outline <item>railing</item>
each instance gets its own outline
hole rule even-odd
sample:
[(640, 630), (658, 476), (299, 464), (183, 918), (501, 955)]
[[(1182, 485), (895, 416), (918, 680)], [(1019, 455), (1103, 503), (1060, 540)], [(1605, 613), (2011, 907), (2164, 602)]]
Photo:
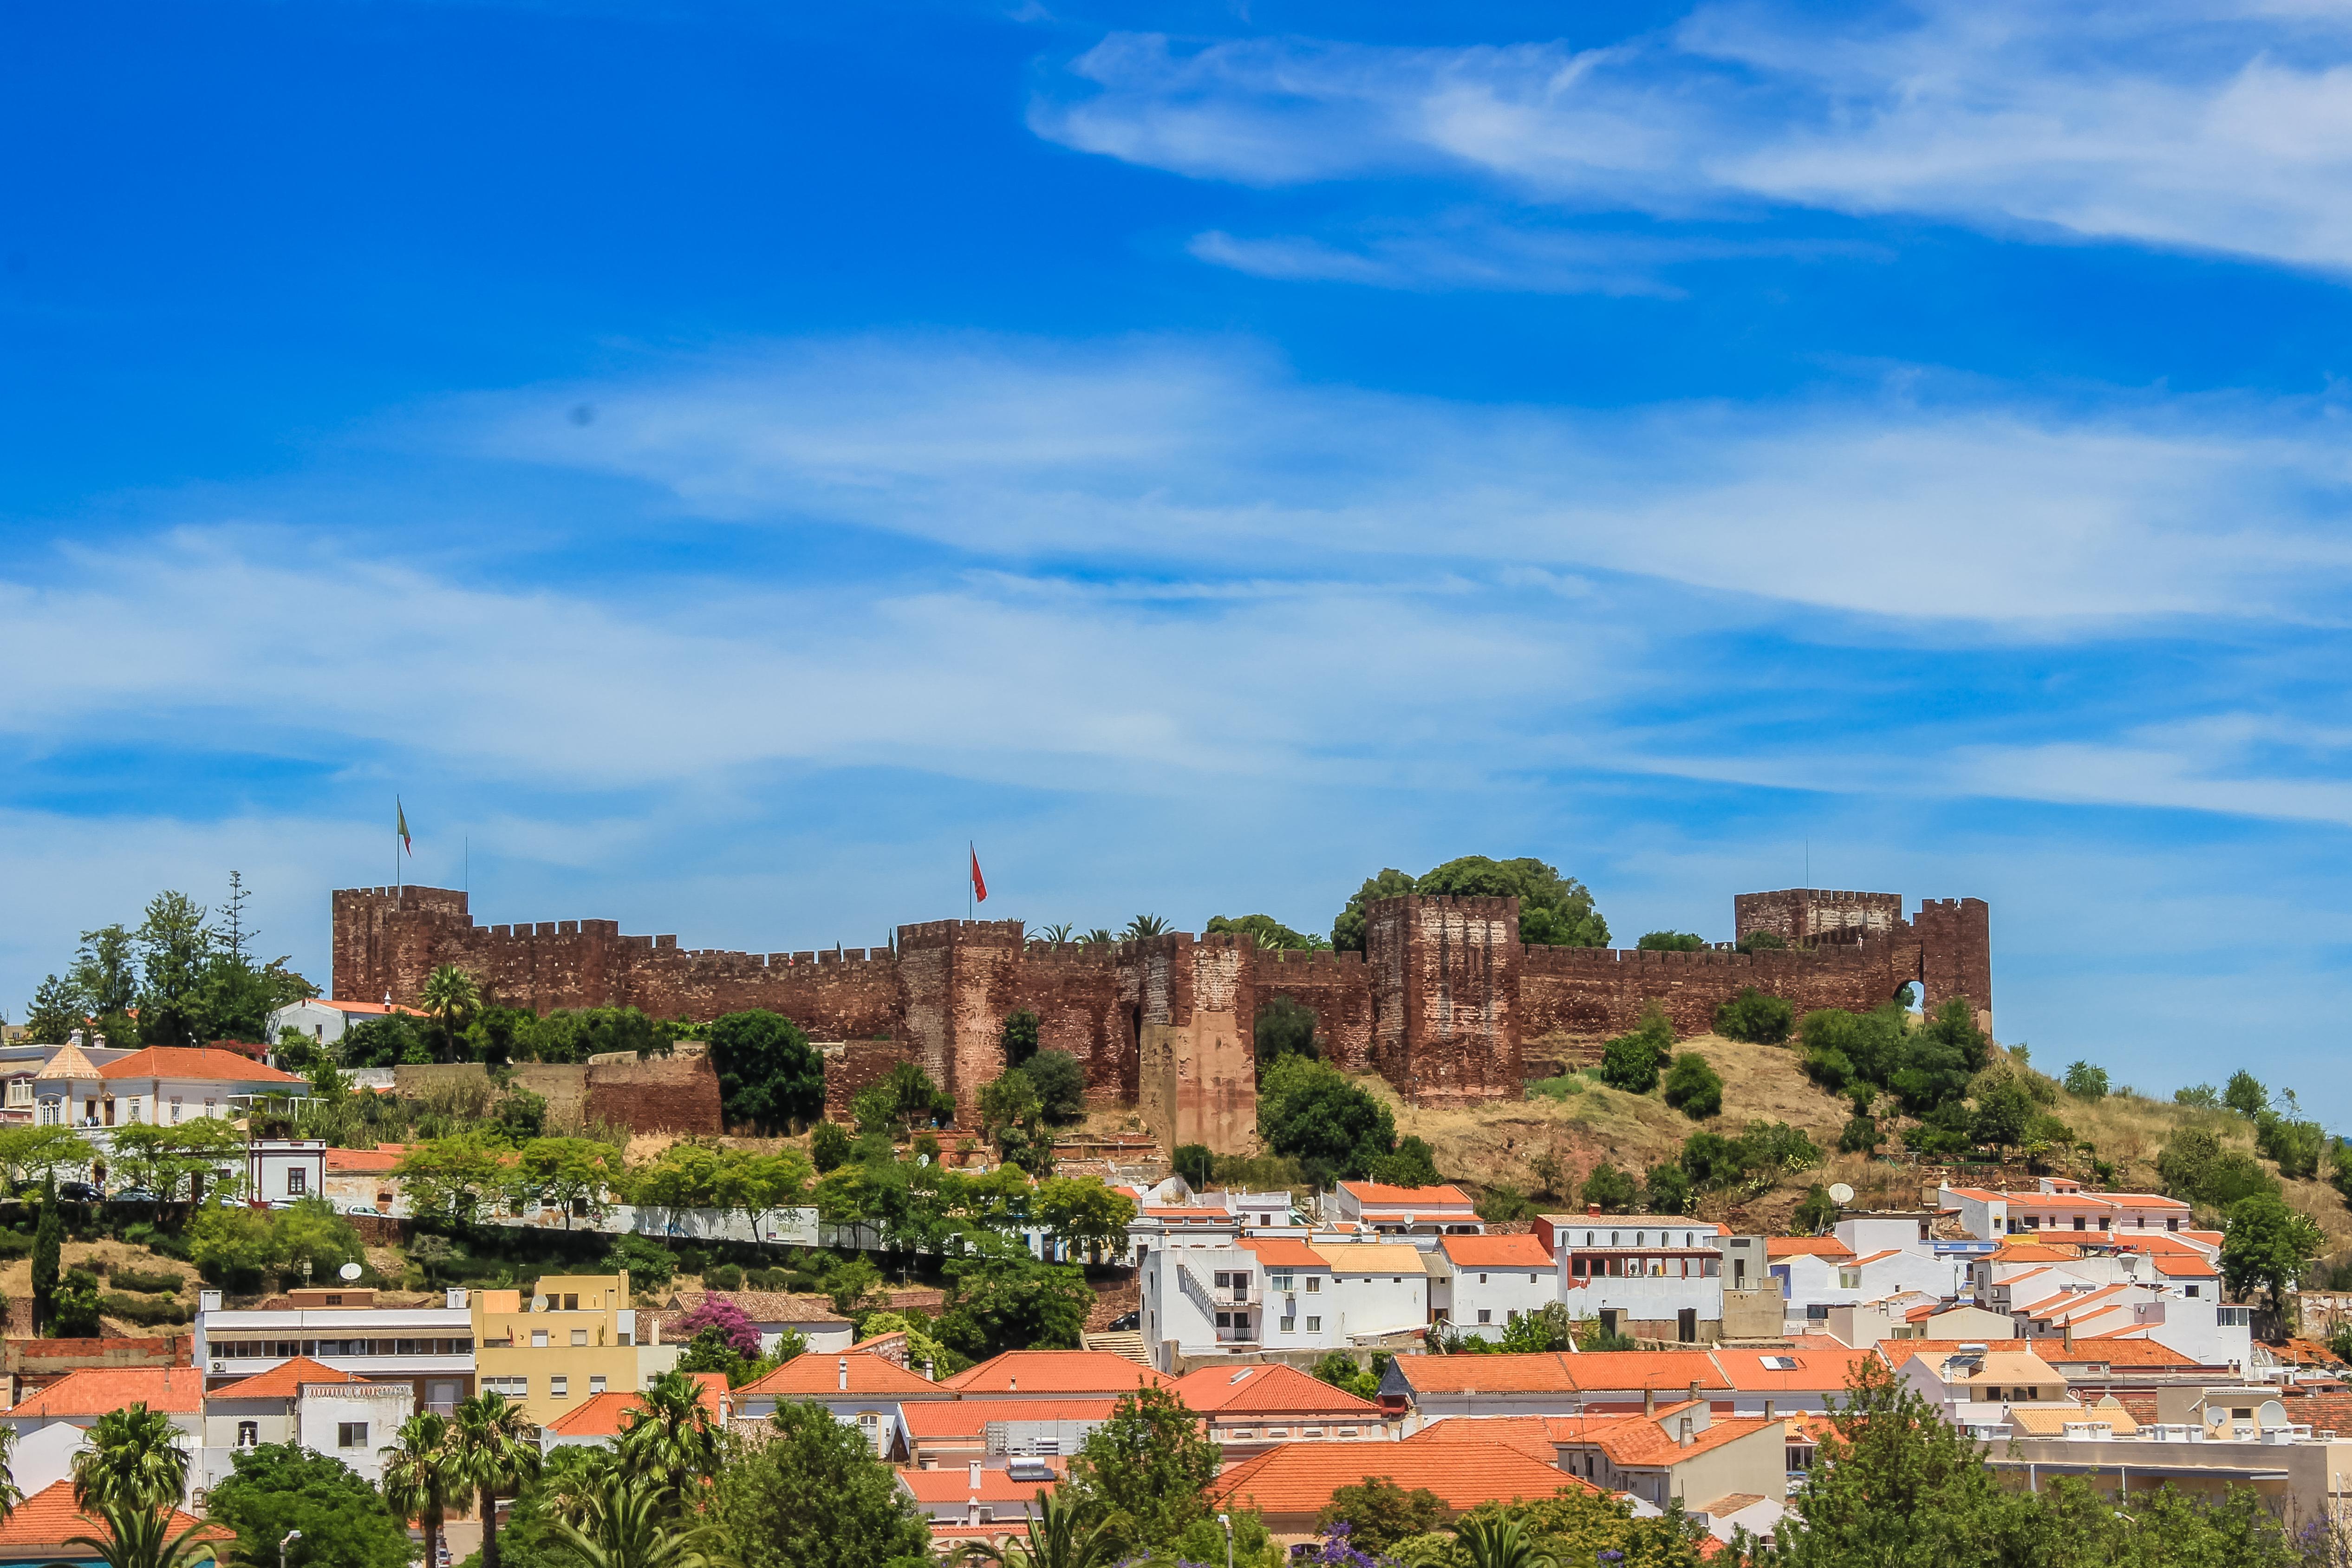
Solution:
[[(1214, 1315), (1221, 1306), (1187, 1266), (1180, 1262), (1175, 1265), (1180, 1289), (1186, 1298), (1206, 1315), (1210, 1322), (1214, 1323)], [(1226, 1303), (1223, 1310), (1230, 1311), (1230, 1304)]]

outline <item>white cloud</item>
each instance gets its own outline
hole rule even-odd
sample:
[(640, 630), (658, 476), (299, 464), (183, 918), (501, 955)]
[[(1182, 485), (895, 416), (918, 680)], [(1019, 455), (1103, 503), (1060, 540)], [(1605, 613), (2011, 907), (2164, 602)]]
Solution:
[[(1079, 346), (971, 339), (804, 342), (603, 384), (554, 387), (467, 406), (463, 427), (495, 455), (649, 480), (692, 511), (751, 521), (809, 518), (906, 534), (1000, 559), (1164, 563), (1203, 574), (1393, 576), (1443, 568), (1601, 568), (1728, 594), (1907, 619), (1999, 622), (2180, 614), (2331, 614), (2352, 555), (2339, 523), (2352, 471), (2332, 408), (2300, 404), (2116, 399), (2065, 412), (1975, 395), (1923, 398), (1934, 378), (1904, 374), (1875, 393), (1769, 409), (1689, 403), (1609, 413), (1460, 402), (1299, 382), (1250, 345), (1148, 340)], [(562, 416), (583, 401), (600, 410), (586, 427)]]
[(1394, 47), (1261, 37), (1181, 47), (1158, 35), (1113, 35), (1075, 61), (1071, 71), (1092, 90), (1040, 97), (1030, 114), (1038, 133), (1076, 148), (1199, 177), (1270, 185), (1392, 174), (1479, 175), (1534, 202), (1694, 218), (1790, 204), (1854, 214), (1910, 213), (2008, 232), (2045, 225), (2077, 235), (2240, 254), (2336, 271), (2352, 262), (2352, 30), (2340, 9), (1935, 1), (1859, 15), (1784, 5), (1706, 5), (1672, 29), (1602, 49), (1539, 42), (1457, 48)]

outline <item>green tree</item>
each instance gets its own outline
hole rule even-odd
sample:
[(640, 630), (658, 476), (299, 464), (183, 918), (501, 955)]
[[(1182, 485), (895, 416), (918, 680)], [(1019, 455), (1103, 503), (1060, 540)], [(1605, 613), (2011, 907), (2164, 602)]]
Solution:
[(442, 1041), (441, 1061), (452, 1061), (457, 1053), (457, 1032), (461, 1020), (469, 1018), (482, 1004), (478, 984), (471, 975), (456, 965), (445, 963), (433, 967), (426, 977), (420, 996), (425, 1009), (440, 1025)]
[(2067, 1093), (2080, 1099), (2095, 1100), (2105, 1098), (2109, 1092), (2109, 1076), (2105, 1069), (2079, 1060), (2067, 1068), (2063, 1082)]
[(1643, 1203), (1648, 1212), (1663, 1215), (1678, 1215), (1690, 1213), (1693, 1195), (1690, 1178), (1678, 1163), (1665, 1162), (1652, 1166), (1647, 1174)]
[(138, 1002), (139, 977), (136, 939), (129, 929), (118, 923), (81, 933), (81, 942), (67, 980), (81, 1010), (100, 1019), (126, 1014)]
[(1033, 1133), (1042, 1123), (1044, 1106), (1034, 1083), (1024, 1070), (1009, 1070), (982, 1087), (978, 1099), (981, 1122), (989, 1137), (1005, 1150), (1012, 1146), (1005, 1135), (1008, 1132)]
[(149, 1511), (177, 1504), (184, 1495), (189, 1453), (178, 1445), (178, 1433), (169, 1416), (140, 1402), (102, 1413), (89, 1429), (86, 1444), (72, 1458), (73, 1495), (77, 1508), (86, 1512), (113, 1507)]
[(1262, 1139), (1270, 1151), (1295, 1158), (1319, 1186), (1336, 1176), (1359, 1177), (1366, 1174), (1372, 1161), (1393, 1151), (1396, 1143), (1393, 1118), (1388, 1107), (1335, 1067), (1318, 1060), (1292, 1055), (1278, 1059), (1259, 1079), (1257, 1126)]
[(1097, 1176), (1076, 1177), (1049, 1177), (1039, 1185), (1034, 1208), (1035, 1216), (1048, 1226), (1055, 1239), (1074, 1251), (1083, 1251), (1090, 1262), (1105, 1251), (1121, 1248), (1137, 1210), (1133, 1198), (1114, 1190)]
[(69, 1537), (64, 1544), (78, 1549), (71, 1554), (76, 1561), (98, 1564), (102, 1568), (187, 1568), (199, 1562), (220, 1562), (219, 1552), (210, 1540), (203, 1538), (212, 1526), (201, 1520), (173, 1532), (172, 1525), (178, 1516), (173, 1511), (113, 1504), (82, 1511), (96, 1514), (102, 1527), (99, 1531)]
[(470, 1224), (480, 1211), (502, 1191), (508, 1179), (501, 1143), (477, 1132), (462, 1135), (427, 1140), (410, 1146), (393, 1173), (402, 1181), (413, 1212), (420, 1218), (458, 1225)]
[(620, 1151), (602, 1141), (582, 1138), (538, 1138), (524, 1145), (508, 1169), (506, 1193), (516, 1203), (535, 1202), (561, 1209), (567, 1231), (576, 1213), (602, 1219), (613, 1187), (625, 1179)]
[(199, 1208), (184, 1231), (189, 1256), (205, 1281), (235, 1291), (257, 1288), (264, 1275), (276, 1268), (280, 1259), (276, 1236), (267, 1214), (242, 1207), (227, 1207), (207, 1205)]
[(1172, 1162), (1174, 1173), (1183, 1179), (1195, 1192), (1205, 1190), (1213, 1178), (1215, 1166), (1215, 1156), (1207, 1145), (1199, 1144), (1179, 1145), (1173, 1152)]
[(468, 1494), (446, 1417), (430, 1411), (410, 1416), (397, 1430), (393, 1444), (382, 1451), (383, 1491), (387, 1504), (401, 1520), (415, 1519), (424, 1534), (425, 1562), (431, 1568), (438, 1568), (438, 1544), (448, 1506)]
[(1874, 1154), (1885, 1139), (1880, 1125), (1874, 1117), (1865, 1113), (1859, 1113), (1848, 1119), (1840, 1134), (1837, 1149), (1842, 1153)]
[(1257, 1007), (1253, 1022), (1254, 1053), (1261, 1071), (1281, 1057), (1293, 1054), (1311, 1058), (1321, 1055), (1316, 1038), (1317, 1016), (1313, 1009), (1287, 996), (1276, 995)]
[(730, 1125), (771, 1134), (785, 1133), (823, 1114), (824, 1090), (822, 1060), (796, 1024), (773, 1012), (752, 1010), (721, 1016), (704, 1030), (709, 1057), (719, 1081), (724, 1117)]
[(683, 1370), (658, 1375), (646, 1385), (635, 1408), (625, 1415), (617, 1445), (618, 1474), (623, 1481), (641, 1483), (651, 1496), (698, 1497), (706, 1484), (715, 1480), (726, 1454), (725, 1433), (715, 1415), (703, 1401), (700, 1385)]
[(26, 1023), (27, 1042), (44, 1044), (66, 1043), (73, 1030), (83, 1027), (87, 1004), (83, 997), (71, 983), (51, 973), (40, 983), (27, 1009)]
[(135, 936), (140, 961), (139, 1033), (142, 1043), (152, 1045), (191, 1045), (199, 1043), (200, 993), (213, 956), (215, 939), (205, 906), (181, 893), (166, 891), (152, 899)]
[(1468, 856), (1444, 863), (1416, 879), (1413, 891), (1421, 894), (1465, 896), (1517, 896), (1521, 903), (1519, 936), (1528, 945), (1599, 947), (1609, 946), (1610, 931), (1584, 885), (1532, 856), (1499, 862), (1482, 856)]
[(1637, 939), (1636, 949), (1645, 951), (1676, 951), (1694, 952), (1706, 950), (1708, 945), (1704, 938), (1695, 934), (1660, 930), (1644, 934)]
[(2231, 1076), (2221, 1095), (2223, 1106), (2252, 1120), (2269, 1107), (2269, 1095), (2264, 1086), (2248, 1071), (2241, 1068)]
[(1382, 1370), (1360, 1365), (1348, 1352), (1333, 1351), (1325, 1354), (1313, 1368), (1313, 1375), (1321, 1381), (1367, 1400), (1377, 1398)]
[(1066, 1494), (1102, 1519), (1117, 1555), (1124, 1559), (1173, 1542), (1210, 1512), (1204, 1495), (1223, 1462), (1220, 1449), (1203, 1435), (1202, 1418), (1167, 1388), (1143, 1385), (1117, 1399), (1111, 1416), (1087, 1437), (1067, 1468)]
[(2192, 1108), (2217, 1109), (2221, 1106), (2220, 1093), (2208, 1083), (2177, 1089), (2173, 1097), (2176, 1103)]
[(1779, 1044), (1789, 1040), (1795, 1020), (1790, 1002), (1751, 987), (1744, 987), (1735, 997), (1719, 1005), (1714, 1017), (1714, 1031), (1728, 1039), (1756, 1043)]
[(836, 1124), (829, 1121), (819, 1121), (811, 1132), (810, 1157), (814, 1169), (820, 1174), (831, 1171), (845, 1163), (850, 1156), (853, 1141), (847, 1132)]
[(1022, 1538), (1007, 1542), (1003, 1551), (987, 1550), (982, 1555), (1009, 1568), (1106, 1568), (1117, 1559), (1107, 1521), (1078, 1503), (1040, 1490)]
[(1387, 1476), (1371, 1476), (1359, 1483), (1337, 1488), (1316, 1521), (1318, 1530), (1344, 1521), (1349, 1526), (1349, 1544), (1360, 1552), (1381, 1553), (1405, 1539), (1434, 1531), (1447, 1520), (1449, 1511), (1444, 1500), (1424, 1487), (1407, 1491)]
[(291, 1530), (302, 1532), (298, 1561), (309, 1568), (406, 1568), (412, 1552), (406, 1531), (377, 1490), (343, 1462), (289, 1443), (237, 1449), (231, 1455), (235, 1471), (210, 1490), (205, 1508), (209, 1520), (236, 1531), (235, 1558), (256, 1565), (277, 1563), (278, 1543)]
[(1024, 1067), (1039, 1049), (1039, 1019), (1037, 1013), (1026, 1009), (1020, 1009), (1007, 1016), (1000, 1032), (1005, 1067), (1011, 1069)]
[(1604, 1048), (1600, 1071), (1602, 1082), (1627, 1093), (1646, 1094), (1657, 1087), (1660, 1072), (1672, 1055), (1675, 1040), (1673, 1027), (1663, 1009), (1654, 1001), (1647, 1006), (1636, 1030), (1610, 1040)]
[(1622, 1213), (1630, 1210), (1638, 1197), (1633, 1177), (1604, 1160), (1594, 1167), (1584, 1180), (1579, 1197), (1587, 1207), (1598, 1205), (1603, 1213)]
[(887, 1464), (877, 1458), (856, 1429), (838, 1420), (822, 1405), (790, 1400), (780, 1404), (762, 1443), (749, 1448), (722, 1471), (716, 1494), (715, 1517), (737, 1550), (742, 1568), (898, 1568), (928, 1561), (930, 1534)]
[(1220, 915), (1211, 917), (1204, 928), (1204, 935), (1234, 934), (1250, 936), (1256, 949), (1264, 950), (1311, 951), (1328, 949), (1332, 944), (1319, 934), (1300, 933), (1263, 913), (1231, 918)]
[(1417, 1187), (1437, 1186), (1442, 1179), (1433, 1163), (1433, 1152), (1426, 1141), (1414, 1134), (1400, 1138), (1393, 1152), (1368, 1159), (1362, 1173), (1372, 1181), (1396, 1186)]
[(1970, 1134), (1978, 1143), (1997, 1148), (2015, 1147), (2022, 1143), (2034, 1113), (2033, 1103), (2023, 1087), (2011, 1080), (1990, 1091), (1979, 1101), (1970, 1122)]
[(958, 1257), (946, 1262), (947, 1285), (939, 1322), (939, 1338), (956, 1352), (979, 1361), (1013, 1349), (1075, 1349), (1095, 1298), (1079, 1267), (1040, 1263), (1024, 1253), (997, 1257)]
[(1825, 1233), (1840, 1218), (1840, 1207), (1822, 1184), (1815, 1183), (1809, 1187), (1805, 1196), (1791, 1214), (1789, 1223), (1789, 1233), (1793, 1236), (1812, 1236)]
[(1559, 1568), (1556, 1558), (1538, 1547), (1535, 1538), (1525, 1531), (1519, 1521), (1506, 1517), (1465, 1519), (1456, 1530), (1456, 1540), (1468, 1560), (1469, 1568)]
[(1078, 1120), (1085, 1114), (1085, 1072), (1076, 1058), (1066, 1051), (1049, 1050), (1034, 1053), (1021, 1071), (1033, 1085), (1039, 1099), (1043, 1119), (1051, 1124), (1066, 1124)]
[(2267, 1293), (2272, 1312), (2292, 1329), (2293, 1322), (2287, 1294), (2305, 1268), (2324, 1249), (2325, 1238), (2315, 1221), (2291, 1207), (2274, 1193), (2258, 1193), (2241, 1199), (2231, 1207), (2219, 1261), (2224, 1284), (2241, 1298), (2258, 1287)]
[(1164, 934), (1171, 928), (1165, 917), (1151, 914), (1141, 914), (1130, 919), (1120, 934), (1121, 941), (1133, 941), (1146, 939)]
[(1721, 1113), (1723, 1082), (1700, 1053), (1685, 1052), (1677, 1056), (1664, 1081), (1664, 1097), (1667, 1104), (1694, 1120), (1704, 1120)]
[(31, 1275), (32, 1312), (37, 1333), (52, 1326), (54, 1319), (56, 1297), (61, 1272), (61, 1251), (64, 1229), (53, 1186), (42, 1203), (32, 1250)]
[(365, 1262), (364, 1246), (355, 1228), (322, 1197), (314, 1195), (296, 1201), (285, 1208), (270, 1210), (271, 1251), (279, 1267), (289, 1273), (331, 1281), (345, 1264)]
[(483, 1526), (482, 1554), (483, 1568), (499, 1568), (496, 1505), (500, 1499), (514, 1496), (538, 1473), (541, 1455), (535, 1440), (535, 1427), (520, 1405), (510, 1404), (501, 1394), (485, 1391), (457, 1403), (451, 1424), (457, 1470), (478, 1500), (478, 1513)]
[(1331, 937), (1333, 948), (1341, 951), (1364, 951), (1366, 945), (1366, 906), (1370, 903), (1410, 894), (1415, 891), (1415, 878), (1391, 867), (1365, 882), (1335, 918)]
[(1769, 930), (1755, 930), (1738, 937), (1735, 945), (1738, 951), (1746, 954), (1760, 951), (1772, 951), (1786, 950), (1790, 946), (1787, 940), (1778, 933)]
[(2290, 1180), (2310, 1179), (2317, 1176), (2321, 1158), (2327, 1145), (2327, 1138), (2318, 1122), (2304, 1120), (2267, 1109), (2256, 1117), (2256, 1143), (2259, 1153), (2276, 1163), (2280, 1177)]
[(709, 1525), (674, 1522), (675, 1504), (664, 1491), (640, 1479), (625, 1478), (610, 1487), (586, 1492), (582, 1499), (582, 1520), (556, 1519), (549, 1540), (550, 1554), (568, 1568), (707, 1568), (729, 1561), (719, 1529)]

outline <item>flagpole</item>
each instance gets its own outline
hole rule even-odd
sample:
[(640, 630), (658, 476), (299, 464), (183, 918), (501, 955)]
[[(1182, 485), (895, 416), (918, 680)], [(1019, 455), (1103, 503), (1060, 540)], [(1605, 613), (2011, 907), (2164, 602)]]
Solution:
[(976, 912), (973, 901), (973, 889), (971, 868), (976, 862), (976, 841), (968, 841), (968, 858), (964, 879), (967, 885), (967, 921), (973, 919)]
[(398, 800), (396, 795), (396, 821), (394, 840), (395, 889), (395, 908), (402, 907), (404, 901), (403, 869), (400, 864), (401, 843), (398, 824), (401, 813)]

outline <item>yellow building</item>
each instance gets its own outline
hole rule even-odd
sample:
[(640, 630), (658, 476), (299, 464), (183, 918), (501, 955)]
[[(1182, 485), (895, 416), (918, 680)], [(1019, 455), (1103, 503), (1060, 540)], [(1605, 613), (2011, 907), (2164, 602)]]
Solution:
[(630, 1305), (626, 1271), (613, 1275), (543, 1276), (527, 1301), (518, 1290), (476, 1291), (472, 1295), (478, 1389), (501, 1393), (524, 1407), (531, 1420), (544, 1426), (600, 1393), (637, 1393), (647, 1379), (676, 1362), (677, 1348), (660, 1346), (657, 1322), (648, 1314), (644, 1343), (639, 1343), (638, 1315)]

